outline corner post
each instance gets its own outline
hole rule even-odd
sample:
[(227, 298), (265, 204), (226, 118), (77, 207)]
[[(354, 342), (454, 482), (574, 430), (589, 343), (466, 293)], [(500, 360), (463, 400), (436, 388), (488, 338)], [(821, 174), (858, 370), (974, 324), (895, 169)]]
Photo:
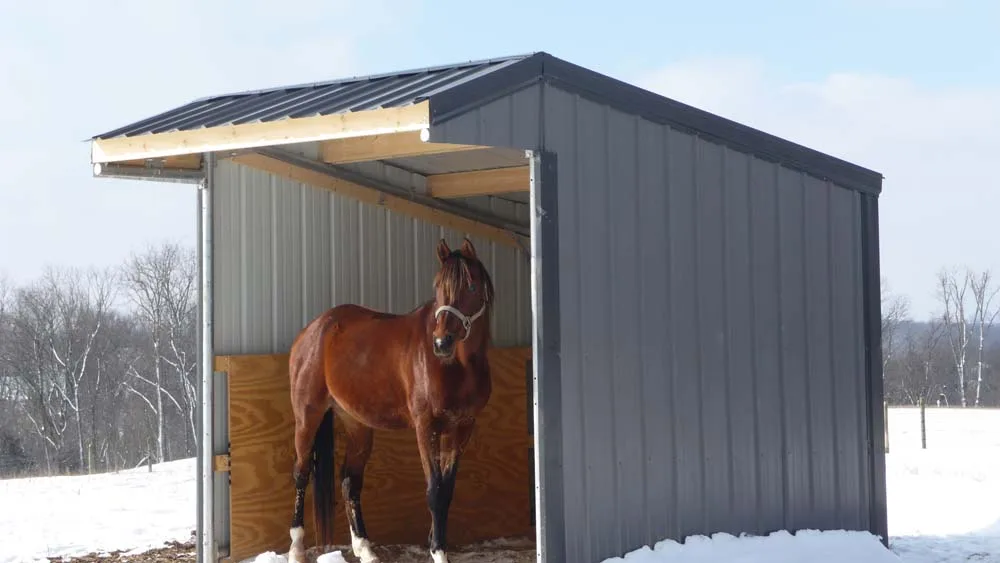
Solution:
[(216, 561), (214, 518), (214, 454), (213, 417), (214, 413), (213, 390), (214, 364), (213, 335), (213, 257), (212, 253), (214, 176), (216, 156), (212, 153), (204, 153), (204, 177), (198, 187), (199, 211), (199, 268), (200, 278), (199, 291), (200, 297), (199, 308), (200, 326), (199, 366), (201, 399), (200, 408), (199, 467), (200, 503), (198, 549), (200, 563), (212, 563)]
[(536, 439), (534, 460), (535, 466), (536, 541), (538, 563), (561, 562), (565, 560), (565, 523), (562, 480), (561, 397), (559, 282), (558, 225), (557, 214), (558, 192), (555, 154), (541, 151), (525, 151), (530, 163), (530, 180), (529, 203), (531, 219), (531, 298), (533, 317), (532, 384), (534, 431)]
[(882, 362), (880, 271), (879, 217), (877, 195), (860, 194), (861, 228), (863, 302), (867, 382), (868, 388), (869, 449), (870, 495), (870, 528), (872, 533), (879, 536), (884, 546), (889, 547), (887, 516), (886, 468), (885, 462), (886, 434), (886, 421), (883, 409), (884, 401), (884, 386)]

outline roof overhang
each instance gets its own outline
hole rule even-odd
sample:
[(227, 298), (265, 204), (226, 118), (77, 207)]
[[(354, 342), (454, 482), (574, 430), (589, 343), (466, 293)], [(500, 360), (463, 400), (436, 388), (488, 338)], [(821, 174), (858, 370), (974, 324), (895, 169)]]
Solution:
[(105, 138), (91, 139), (91, 164), (113, 163), (128, 161), (142, 161), (210, 152), (233, 151), (298, 143), (322, 141), (396, 133), (420, 131), (428, 127), (430, 122), (429, 102), (425, 100), (408, 106), (287, 119), (274, 121), (223, 125), (197, 129)]

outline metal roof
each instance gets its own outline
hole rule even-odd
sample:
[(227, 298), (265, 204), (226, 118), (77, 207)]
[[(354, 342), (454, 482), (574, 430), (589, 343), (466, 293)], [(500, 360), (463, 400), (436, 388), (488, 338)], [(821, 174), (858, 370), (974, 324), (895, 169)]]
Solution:
[(775, 162), (801, 169), (851, 188), (873, 193), (881, 192), (882, 175), (877, 172), (758, 130), (557, 58), (543, 51), (527, 54), (338, 80), (258, 90), (208, 97), (95, 137), (103, 139), (280, 120), (403, 106), (430, 100), (431, 124), (440, 123), (532, 83), (542, 81), (628, 113), (701, 136)]
[(93, 137), (93, 139), (104, 139), (241, 124), (406, 106), (422, 101), (437, 93), (478, 78), (533, 55), (521, 55), (374, 75), (352, 77), (329, 81), (286, 86), (205, 97), (157, 115)]

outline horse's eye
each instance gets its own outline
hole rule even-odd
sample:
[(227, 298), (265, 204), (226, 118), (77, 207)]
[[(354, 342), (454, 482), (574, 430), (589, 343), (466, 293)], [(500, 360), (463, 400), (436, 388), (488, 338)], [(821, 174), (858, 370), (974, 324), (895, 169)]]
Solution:
[(470, 292), (474, 292), (473, 293), (476, 291), (476, 287), (475, 284), (470, 284), (469, 287)]

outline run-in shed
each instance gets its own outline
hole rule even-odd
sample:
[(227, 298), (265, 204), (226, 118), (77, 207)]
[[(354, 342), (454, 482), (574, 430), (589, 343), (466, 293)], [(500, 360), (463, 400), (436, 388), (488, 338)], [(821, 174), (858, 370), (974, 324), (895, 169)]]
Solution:
[[(198, 182), (202, 291), (203, 448), (199, 530), (203, 556), (249, 557), (265, 543), (286, 551), (291, 501), (291, 440), (284, 435), (282, 360), (296, 331), (323, 308), (348, 300), (402, 312), (428, 297), (435, 239), (469, 234), (487, 257), (498, 295), (493, 334), (510, 392), (490, 402), (498, 417), (525, 414), (480, 433), (480, 470), (459, 472), (456, 504), (468, 490), (480, 496), (453, 518), (454, 535), (469, 538), (536, 529), (540, 562), (594, 562), (658, 540), (700, 533), (845, 528), (886, 535), (878, 247), (879, 174), (660, 96), (548, 55), (537, 54), (205, 98), (93, 138), (94, 175)], [(385, 511), (422, 510), (416, 524), (375, 524), (379, 486), (368, 481), (364, 495), (373, 541), (427, 535), (420, 483), (401, 489), (400, 504)], [(404, 456), (406, 438), (379, 440), (374, 449)], [(509, 510), (507, 525), (493, 531), (490, 502)], [(509, 439), (509, 455), (489, 458), (487, 445)], [(521, 360), (530, 358), (528, 388)]]

